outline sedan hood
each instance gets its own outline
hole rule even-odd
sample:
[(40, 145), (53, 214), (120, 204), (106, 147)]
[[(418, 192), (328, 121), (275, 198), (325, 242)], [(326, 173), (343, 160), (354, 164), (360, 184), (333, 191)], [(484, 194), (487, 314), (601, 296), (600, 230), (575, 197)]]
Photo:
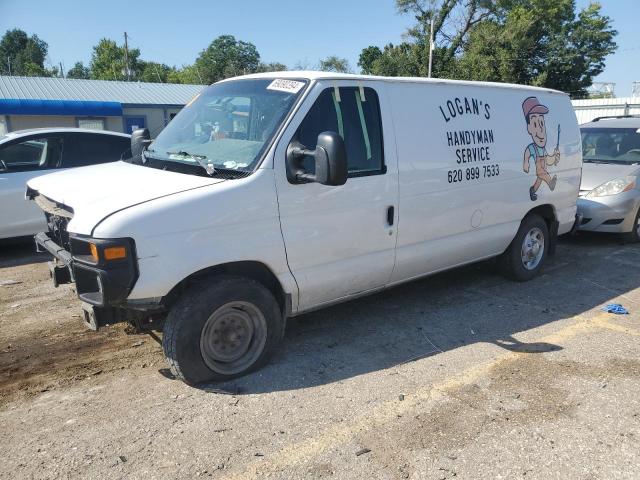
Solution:
[(608, 181), (625, 176), (634, 174), (640, 167), (637, 165), (630, 165), (607, 163), (591, 163), (583, 162), (582, 178), (580, 190), (585, 191), (589, 191), (599, 186)]
[(30, 195), (34, 195), (34, 191), (73, 211), (73, 217), (68, 230), (78, 233), (90, 235), (94, 227), (107, 216), (115, 212), (138, 204), (169, 195), (222, 182), (222, 179), (171, 172), (127, 163), (123, 161), (71, 169), (34, 178), (27, 183)]

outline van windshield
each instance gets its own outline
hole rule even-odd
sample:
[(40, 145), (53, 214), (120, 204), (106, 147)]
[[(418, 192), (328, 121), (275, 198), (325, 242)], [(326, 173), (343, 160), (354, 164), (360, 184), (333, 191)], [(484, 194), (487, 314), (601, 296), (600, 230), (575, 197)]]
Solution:
[(181, 163), (196, 167), (201, 166), (210, 175), (217, 169), (249, 172), (257, 165), (277, 130), (303, 90), (307, 82), (298, 80), (251, 79), (224, 82), (207, 87), (187, 105), (181, 111), (158, 136), (145, 153), (145, 157), (157, 160)]
[(640, 162), (640, 128), (581, 128), (582, 141), (583, 161), (587, 162), (620, 163), (630, 164)]

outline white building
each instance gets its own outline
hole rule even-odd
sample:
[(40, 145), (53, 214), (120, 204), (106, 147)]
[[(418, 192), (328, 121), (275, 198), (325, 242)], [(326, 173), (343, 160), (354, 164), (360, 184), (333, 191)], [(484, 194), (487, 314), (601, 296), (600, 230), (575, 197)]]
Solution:
[(0, 76), (0, 134), (10, 131), (41, 127), (77, 127), (103, 129), (128, 133), (137, 128), (148, 128), (154, 138), (185, 104), (205, 87), (201, 85), (192, 85), (73, 79), (36, 77)]
[(582, 100), (572, 100), (572, 102), (577, 118), (579, 124), (583, 124), (589, 122), (597, 117), (610, 116), (627, 115), (636, 114), (640, 115), (640, 97), (626, 97), (624, 98), (588, 99)]

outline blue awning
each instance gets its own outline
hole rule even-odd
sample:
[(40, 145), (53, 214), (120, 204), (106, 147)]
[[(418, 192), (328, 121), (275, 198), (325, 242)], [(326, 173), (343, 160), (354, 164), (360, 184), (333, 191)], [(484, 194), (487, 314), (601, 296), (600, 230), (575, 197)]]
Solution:
[(21, 99), (0, 99), (0, 115), (51, 115), (74, 116), (122, 116), (122, 105), (118, 102), (90, 101), (68, 100), (43, 100)]

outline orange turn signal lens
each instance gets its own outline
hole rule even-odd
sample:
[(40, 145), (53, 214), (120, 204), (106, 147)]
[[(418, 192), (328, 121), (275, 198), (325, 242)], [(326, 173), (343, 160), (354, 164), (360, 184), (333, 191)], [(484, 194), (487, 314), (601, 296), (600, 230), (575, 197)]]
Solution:
[(99, 259), (98, 251), (96, 245), (92, 243), (90, 243), (90, 251), (92, 259), (95, 263), (98, 263)]
[(127, 257), (127, 252), (125, 247), (119, 246), (117, 247), (108, 247), (103, 250), (104, 259), (108, 261), (108, 260), (112, 260), (123, 259)]

